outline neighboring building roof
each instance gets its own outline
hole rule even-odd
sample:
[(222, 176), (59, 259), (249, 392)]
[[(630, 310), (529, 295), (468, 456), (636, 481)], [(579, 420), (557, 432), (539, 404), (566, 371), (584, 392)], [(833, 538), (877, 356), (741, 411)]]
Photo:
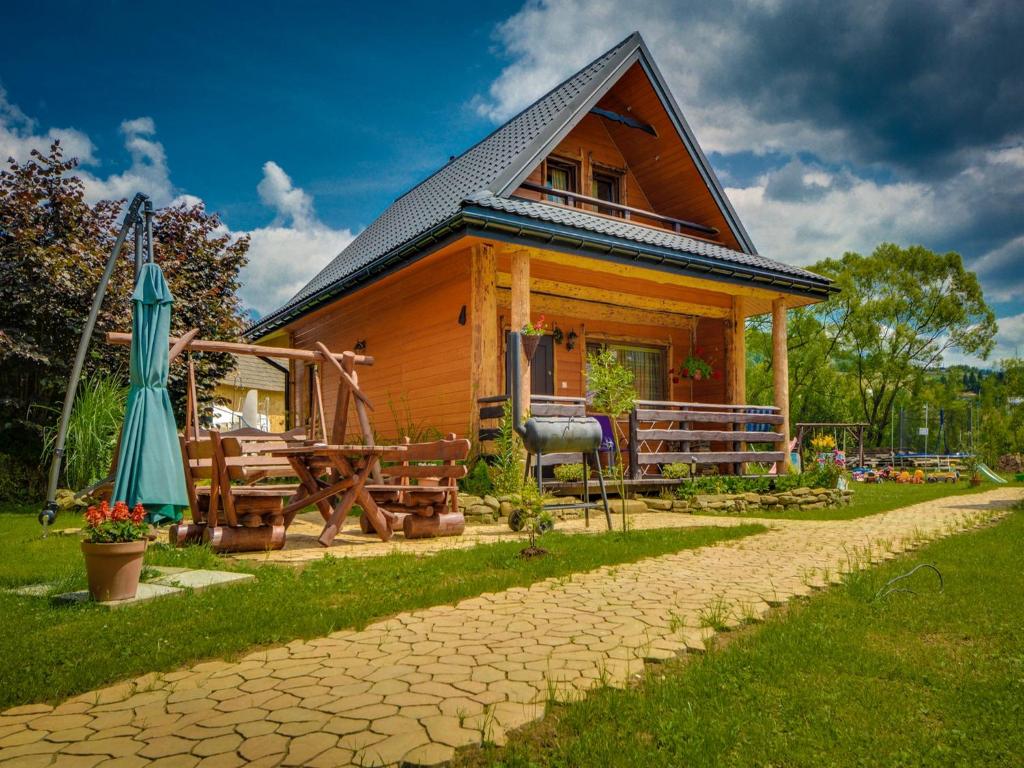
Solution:
[[(502, 126), (399, 198), (286, 304), (250, 326), (245, 335), (259, 337), (369, 279), (373, 275), (407, 260), (438, 239), (436, 229), (447, 235), (466, 225), (461, 216), (466, 205), (484, 206), (510, 214), (549, 220), (637, 243), (646, 243), (739, 263), (828, 286), (827, 279), (758, 255), (727, 199), (725, 193), (668, 90), (639, 33), (634, 33), (532, 104)], [(741, 252), (672, 233), (626, 223), (621, 226), (605, 219), (539, 202), (531, 203), (507, 199), (526, 177), (598, 102), (629, 67), (639, 61), (645, 68), (701, 174), (742, 248)]]
[[(284, 392), (287, 376), (284, 372), (276, 368), (260, 358), (249, 355), (232, 355), (236, 362), (235, 370), (222, 378), (218, 384), (240, 389), (254, 389), (266, 392)], [(284, 368), (288, 369), (288, 360), (281, 358), (270, 358)]]

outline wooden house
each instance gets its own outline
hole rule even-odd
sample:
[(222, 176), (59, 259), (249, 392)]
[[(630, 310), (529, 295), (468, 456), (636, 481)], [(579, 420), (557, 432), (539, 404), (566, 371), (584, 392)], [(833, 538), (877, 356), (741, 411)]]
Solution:
[[(537, 395), (582, 397), (586, 390), (586, 353), (597, 346), (610, 346), (633, 371), (641, 400), (741, 404), (745, 401), (744, 321), (749, 316), (772, 313), (777, 399), (787, 436), (786, 309), (824, 300), (833, 289), (826, 278), (758, 254), (639, 34), (632, 34), (402, 196), (287, 303), (252, 325), (247, 337), (276, 345), (310, 348), (319, 340), (331, 348), (354, 349), (376, 357), (375, 366), (361, 371), (361, 382), (376, 406), (375, 428), (385, 436), (431, 428), (474, 435), (478, 399), (506, 392), (506, 333), (542, 316), (549, 330), (522, 385)], [(309, 418), (314, 396), (308, 369), (293, 363), (289, 385), (293, 425)], [(678, 376), (680, 365), (697, 349), (715, 373), (699, 380)], [(323, 398), (331, 421), (333, 371), (326, 371)]]

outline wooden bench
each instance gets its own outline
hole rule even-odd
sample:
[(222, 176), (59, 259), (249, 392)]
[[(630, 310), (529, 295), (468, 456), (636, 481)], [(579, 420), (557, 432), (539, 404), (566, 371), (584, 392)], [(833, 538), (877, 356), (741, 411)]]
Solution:
[[(446, 439), (422, 443), (411, 443), (406, 437), (404, 461), (384, 468), (382, 482), (365, 486), (377, 504), (384, 512), (393, 531), (402, 528), (406, 538), (419, 538), (462, 534), (465, 526), (464, 515), (459, 511), (457, 480), (465, 476), (468, 470), (464, 464), (470, 450), (470, 441), (449, 434)], [(360, 528), (367, 533), (375, 532), (367, 518), (363, 515), (360, 519)]]
[(281, 515), (284, 501), (297, 493), (298, 483), (271, 485), (260, 483), (269, 478), (295, 478), (294, 471), (288, 463), (273, 457), (253, 452), (287, 446), (288, 442), (278, 435), (248, 430), (242, 434), (211, 431), (192, 439), (180, 438), (186, 473), (192, 523), (173, 526), (169, 533), (171, 544), (179, 545), (206, 540), (216, 552), (280, 549), (284, 546), (286, 529), (294, 517)]

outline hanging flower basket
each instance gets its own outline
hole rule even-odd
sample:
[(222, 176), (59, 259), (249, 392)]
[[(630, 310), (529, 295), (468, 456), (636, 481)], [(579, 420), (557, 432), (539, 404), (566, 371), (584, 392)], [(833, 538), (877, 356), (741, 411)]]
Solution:
[(539, 345), (541, 339), (545, 334), (544, 316), (542, 315), (534, 322), (527, 322), (521, 330), (521, 339), (522, 349), (527, 361), (532, 361), (534, 355)]
[(521, 344), (523, 353), (527, 361), (532, 361), (542, 337), (533, 335), (523, 335), (521, 338)]

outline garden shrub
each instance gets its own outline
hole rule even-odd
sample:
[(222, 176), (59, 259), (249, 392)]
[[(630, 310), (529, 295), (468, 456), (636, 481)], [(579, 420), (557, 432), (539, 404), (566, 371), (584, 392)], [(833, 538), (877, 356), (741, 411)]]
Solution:
[(690, 477), (691, 471), (690, 465), (685, 463), (672, 463), (661, 466), (661, 475), (667, 479), (685, 479)]
[(572, 463), (555, 466), (553, 472), (555, 479), (562, 483), (580, 482), (583, 480), (584, 472), (584, 467), (582, 463)]
[(483, 496), (491, 493), (493, 489), (493, 485), (490, 474), (490, 469), (487, 463), (482, 458), (478, 458), (475, 462), (466, 477), (461, 479), (458, 483), (460, 491), (475, 496)]

